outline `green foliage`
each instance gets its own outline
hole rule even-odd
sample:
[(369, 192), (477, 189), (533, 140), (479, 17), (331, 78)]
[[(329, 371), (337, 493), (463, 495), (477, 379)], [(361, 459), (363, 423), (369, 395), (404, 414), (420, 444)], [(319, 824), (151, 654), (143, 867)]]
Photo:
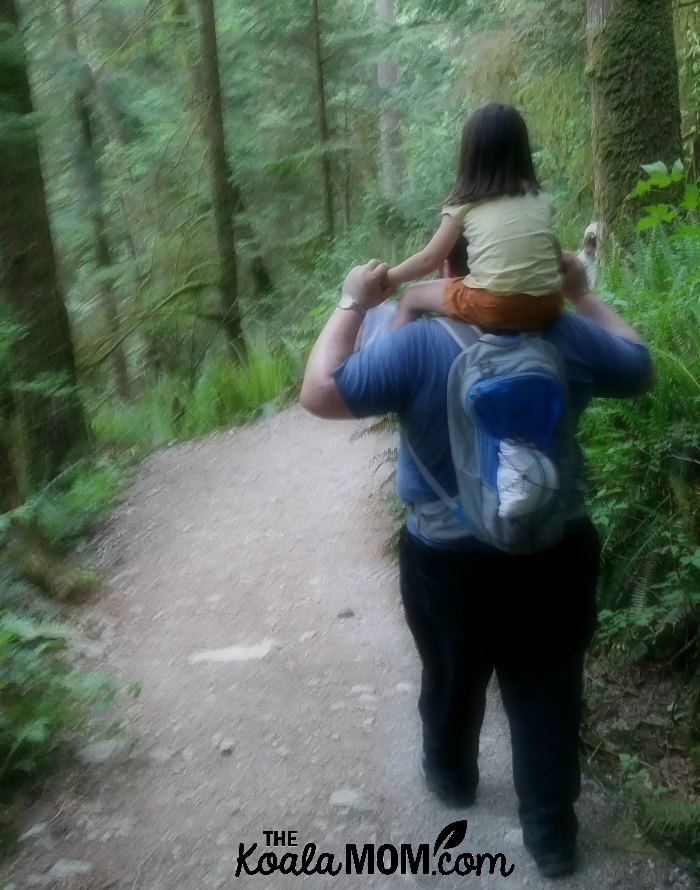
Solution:
[(167, 376), (133, 401), (119, 403), (107, 402), (97, 409), (93, 421), (94, 431), (100, 441), (130, 448), (149, 449), (178, 439), (201, 435), (223, 427), (246, 422), (258, 416), (266, 416), (280, 407), (289, 396), (301, 373), (302, 352), (293, 342), (285, 341), (276, 349), (272, 349), (260, 338), (250, 344), (244, 359), (236, 363), (224, 358), (216, 358), (206, 363), (193, 384), (175, 375)]
[(652, 767), (642, 762), (637, 754), (623, 752), (618, 755), (620, 787), (630, 805), (631, 813), (637, 826), (652, 842), (671, 848), (690, 858), (697, 870), (700, 860), (700, 800), (683, 798), (679, 793), (655, 784)]
[(72, 466), (37, 493), (23, 506), (22, 511), (30, 511), (37, 519), (50, 540), (61, 547), (68, 547), (92, 531), (95, 525), (114, 504), (120, 495), (124, 465), (113, 457), (98, 457)]
[(113, 683), (95, 674), (88, 675), (69, 666), (60, 653), (66, 644), (66, 630), (56, 625), (40, 624), (2, 609), (0, 613), (0, 788), (11, 786), (42, 773), (85, 721), (88, 710), (107, 707), (113, 700), (118, 688)]
[(700, 800), (686, 800), (674, 794), (662, 793), (657, 796), (643, 795), (636, 799), (636, 814), (637, 824), (651, 839), (663, 844), (672, 846), (687, 855), (691, 855), (697, 863), (700, 856)]
[[(700, 259), (699, 229), (694, 210), (657, 202), (647, 206), (645, 218), (654, 222), (642, 227), (630, 254), (615, 253), (605, 269), (604, 286), (610, 299), (649, 338), (657, 371), (657, 384), (649, 394), (634, 402), (606, 402), (594, 405), (583, 418), (582, 439), (590, 459), (591, 511), (603, 540), (603, 565), (600, 597), (602, 609), (599, 642), (633, 658), (663, 658), (686, 668), (696, 664), (699, 656), (697, 635), (700, 624), (700, 517), (697, 506), (700, 495), (700, 279), (696, 273)], [(660, 163), (645, 167), (646, 176), (633, 195), (675, 186), (683, 178), (680, 164), (670, 170)], [(668, 221), (673, 225), (669, 234), (663, 228)], [(692, 184), (684, 190), (692, 195)]]

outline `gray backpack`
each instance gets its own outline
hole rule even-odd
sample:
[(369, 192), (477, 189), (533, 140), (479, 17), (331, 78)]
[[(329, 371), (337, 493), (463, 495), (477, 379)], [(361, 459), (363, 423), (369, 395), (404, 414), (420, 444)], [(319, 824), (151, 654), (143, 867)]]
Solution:
[(507, 336), (487, 334), (467, 324), (438, 319), (462, 349), (448, 371), (447, 404), (450, 445), (458, 486), (458, 499), (451, 498), (403, 438), (417, 467), (435, 493), (473, 537), (501, 550), (513, 554), (533, 553), (554, 545), (562, 536), (571, 511), (573, 493), (574, 437), (569, 408), (568, 387), (563, 364), (557, 350), (538, 334)]

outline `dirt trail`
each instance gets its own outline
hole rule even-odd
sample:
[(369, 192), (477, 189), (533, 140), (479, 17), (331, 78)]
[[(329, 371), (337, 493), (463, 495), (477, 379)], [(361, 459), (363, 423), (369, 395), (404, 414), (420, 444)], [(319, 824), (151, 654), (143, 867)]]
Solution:
[[(61, 775), (27, 815), (29, 834), (0, 887), (52, 886), (88, 890), (186, 890), (248, 886), (264, 890), (293, 886), (376, 888), (392, 886), (481, 887), (499, 890), (545, 886), (521, 845), (511, 784), (508, 735), (495, 692), (483, 731), (482, 780), (477, 806), (466, 812), (447, 811), (424, 790), (419, 771), (419, 726), (415, 707), (419, 667), (400, 609), (395, 566), (382, 554), (388, 526), (377, 495), (381, 474), (370, 471), (373, 455), (386, 445), (373, 436), (351, 443), (352, 424), (319, 422), (295, 407), (266, 422), (158, 452), (141, 466), (130, 497), (94, 544), (108, 582), (108, 593), (84, 618), (94, 637), (84, 656), (87, 664), (141, 681), (144, 693), (128, 710), (133, 722), (117, 741), (97, 740), (82, 752), (82, 762)], [(445, 824), (467, 817), (469, 830), (459, 852), (502, 852), (515, 868), (511, 876), (435, 877), (431, 875), (234, 876), (239, 842), (265, 852), (263, 830), (296, 830), (299, 847), (278, 849), (281, 855), (315, 842), (319, 853), (344, 851), (346, 844), (432, 844)], [(582, 802), (581, 867), (577, 877), (558, 882), (561, 889), (693, 887), (665, 862), (613, 850), (605, 840), (613, 826), (610, 801), (588, 780)]]

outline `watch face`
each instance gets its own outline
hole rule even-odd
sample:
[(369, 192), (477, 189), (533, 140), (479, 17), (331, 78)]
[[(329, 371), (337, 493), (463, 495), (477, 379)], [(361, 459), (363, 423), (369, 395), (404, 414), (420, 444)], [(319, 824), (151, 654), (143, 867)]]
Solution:
[(352, 296), (344, 293), (340, 298), (337, 307), (344, 310), (353, 310), (363, 319), (365, 318), (366, 312)]

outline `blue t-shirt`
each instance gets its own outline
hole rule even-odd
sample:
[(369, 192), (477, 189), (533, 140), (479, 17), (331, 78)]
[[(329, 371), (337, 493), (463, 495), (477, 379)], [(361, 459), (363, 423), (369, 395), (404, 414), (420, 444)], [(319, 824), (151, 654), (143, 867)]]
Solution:
[[(398, 414), (402, 428), (421, 460), (450, 495), (457, 495), (457, 484), (451, 458), (447, 414), (447, 380), (449, 369), (460, 348), (442, 325), (430, 320), (421, 320), (406, 325), (353, 354), (335, 370), (334, 377), (339, 392), (352, 414), (358, 418), (394, 412)], [(611, 335), (585, 317), (571, 312), (564, 312), (543, 334), (558, 349), (563, 359), (568, 379), (574, 430), (580, 416), (593, 397), (629, 397), (641, 392), (652, 369), (647, 346)], [(397, 494), (407, 504), (435, 502), (436, 495), (422, 476), (407, 450), (400, 447), (397, 468)], [(583, 478), (582, 456), (578, 473)]]

